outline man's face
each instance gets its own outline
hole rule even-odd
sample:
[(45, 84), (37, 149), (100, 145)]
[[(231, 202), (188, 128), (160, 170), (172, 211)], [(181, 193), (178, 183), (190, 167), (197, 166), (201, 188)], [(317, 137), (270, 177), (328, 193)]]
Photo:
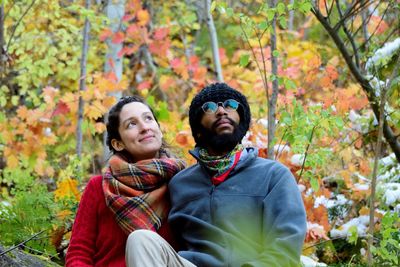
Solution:
[(238, 125), (240, 122), (240, 117), (237, 110), (231, 110), (227, 111), (223, 106), (218, 106), (218, 107), (215, 113), (204, 113), (202, 117), (200, 122), (202, 126), (210, 131), (216, 135), (227, 134), (232, 134), (235, 129), (235, 125)]
[(240, 116), (237, 110), (227, 110), (223, 107), (219, 106), (215, 113), (203, 113), (200, 121), (201, 127), (198, 145), (208, 149), (209, 153), (217, 155), (222, 155), (232, 150), (241, 140), (244, 134), (240, 126)]

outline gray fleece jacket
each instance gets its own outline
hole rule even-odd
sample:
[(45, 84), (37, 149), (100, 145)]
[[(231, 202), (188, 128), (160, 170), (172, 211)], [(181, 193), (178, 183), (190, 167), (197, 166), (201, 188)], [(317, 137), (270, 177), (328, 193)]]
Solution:
[[(256, 148), (248, 148), (243, 151), (239, 162), (224, 182), (216, 186), (211, 183), (211, 178), (209, 174), (201, 163), (196, 164), (178, 173), (170, 182), (169, 187), (172, 207), (170, 212), (168, 221), (172, 229), (181, 240), (183, 247), (179, 254), (199, 267), (246, 266), (275, 266), (286, 267), (299, 265), (302, 247), (306, 232), (306, 215), (302, 199), (295, 180), (290, 171), (280, 163), (258, 157)], [(198, 148), (190, 152), (198, 160)]]

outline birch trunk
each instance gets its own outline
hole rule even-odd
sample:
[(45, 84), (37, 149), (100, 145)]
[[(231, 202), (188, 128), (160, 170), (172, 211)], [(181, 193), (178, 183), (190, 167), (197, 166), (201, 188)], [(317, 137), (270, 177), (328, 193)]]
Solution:
[(4, 5), (2, 2), (0, 5), (0, 80), (2, 80), (4, 71), (5, 61), (4, 39)]
[[(123, 58), (118, 57), (118, 53), (123, 47), (123, 43), (113, 44), (109, 38), (106, 42), (108, 48), (105, 59), (104, 71), (107, 73), (113, 70), (119, 82), (122, 78), (123, 66)], [(113, 1), (109, 0), (106, 6), (104, 11), (107, 16), (111, 22), (110, 28), (114, 33), (120, 30), (122, 26), (122, 19), (124, 15), (125, 11), (125, 0)], [(106, 131), (103, 135), (103, 164), (107, 161), (110, 154), (110, 151), (106, 143), (107, 134)], [(109, 94), (118, 99), (122, 97), (122, 92), (114, 92)], [(108, 121), (107, 120), (107, 113), (104, 117), (104, 122)]]
[(206, 21), (210, 37), (210, 39), (212, 50), (214, 65), (217, 78), (218, 82), (224, 82), (223, 77), (221, 65), (220, 61), (219, 52), (218, 40), (216, 31), (210, 8), (211, 4), (211, 0), (204, 0), (205, 5), (206, 17)]
[[(276, 118), (276, 105), (279, 87), (278, 82), (278, 61), (276, 56), (274, 56), (274, 52), (277, 48), (276, 31), (276, 14), (272, 20), (271, 29), (270, 43), (271, 51), (271, 69), (273, 77), (276, 77), (272, 81), (272, 93), (268, 105), (268, 158), (273, 160), (274, 156), (274, 142), (273, 142), (275, 135), (276, 126), (275, 122)], [(277, 0), (272, 0), (271, 5), (274, 9), (277, 4)]]
[[(79, 91), (81, 92), (86, 90), (86, 77), (87, 55), (88, 53), (89, 41), (90, 23), (88, 18), (85, 18), (85, 21), (83, 33), (83, 37), (82, 52), (80, 66), (81, 73), (80, 77), (79, 86)], [(76, 152), (79, 158), (81, 158), (82, 150), (82, 142), (83, 138), (82, 127), (83, 120), (84, 102), (83, 98), (79, 95), (78, 118), (76, 134), (77, 140), (76, 148)], [(86, 0), (85, 4), (85, 8), (88, 9), (90, 8), (90, 0)]]

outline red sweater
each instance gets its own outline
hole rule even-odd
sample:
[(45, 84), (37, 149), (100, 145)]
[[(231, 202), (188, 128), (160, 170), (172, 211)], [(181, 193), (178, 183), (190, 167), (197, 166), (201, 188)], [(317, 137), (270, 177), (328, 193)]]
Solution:
[[(106, 206), (104, 194), (102, 188), (102, 175), (91, 177), (87, 185), (81, 199), (72, 230), (72, 234), (66, 257), (66, 267), (101, 267), (105, 266), (110, 267), (126, 267), (125, 260), (125, 248), (127, 236), (118, 225), (114, 218), (115, 217), (111, 210)], [(164, 223), (158, 232), (162, 236), (168, 241), (172, 241), (168, 225)]]

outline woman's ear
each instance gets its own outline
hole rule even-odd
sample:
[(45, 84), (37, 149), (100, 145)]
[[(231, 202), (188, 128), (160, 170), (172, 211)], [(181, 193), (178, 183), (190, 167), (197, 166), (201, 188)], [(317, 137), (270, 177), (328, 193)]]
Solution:
[(116, 139), (112, 139), (111, 142), (112, 147), (117, 151), (121, 151), (125, 148), (123, 142)]

